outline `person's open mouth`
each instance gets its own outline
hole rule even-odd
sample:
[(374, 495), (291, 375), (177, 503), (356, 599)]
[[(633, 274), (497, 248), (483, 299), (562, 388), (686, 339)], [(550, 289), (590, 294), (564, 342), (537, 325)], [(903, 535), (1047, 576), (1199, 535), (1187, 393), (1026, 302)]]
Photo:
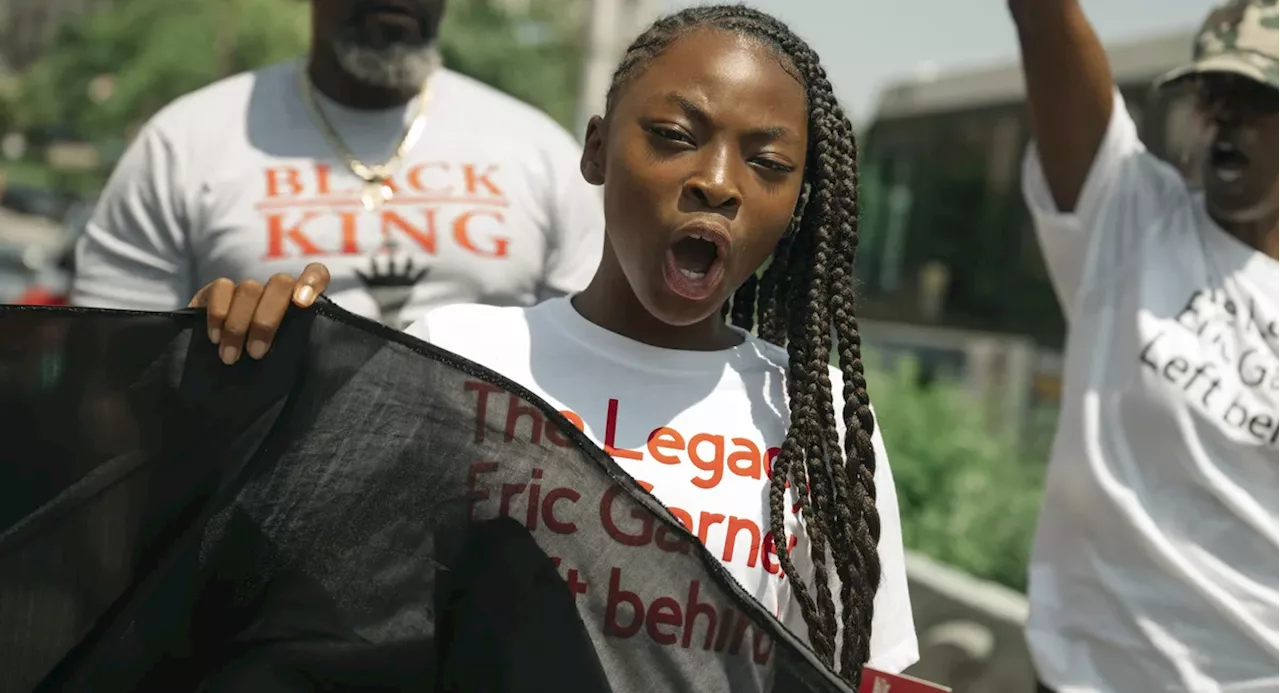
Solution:
[(1210, 166), (1214, 176), (1223, 182), (1232, 183), (1239, 181), (1244, 176), (1249, 164), (1248, 158), (1244, 153), (1234, 142), (1224, 139), (1218, 139), (1213, 142), (1210, 151)]
[(695, 222), (681, 227), (676, 238), (668, 249), (664, 266), (664, 275), (669, 286), (677, 295), (690, 300), (702, 300), (712, 295), (718, 287), (724, 276), (724, 266), (731, 240), (727, 230), (718, 225), (705, 222)]

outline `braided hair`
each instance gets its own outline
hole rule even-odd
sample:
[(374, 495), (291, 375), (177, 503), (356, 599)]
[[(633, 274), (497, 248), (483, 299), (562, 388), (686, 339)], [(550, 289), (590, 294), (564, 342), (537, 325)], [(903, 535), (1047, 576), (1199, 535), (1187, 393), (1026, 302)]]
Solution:
[[(777, 52), (787, 70), (805, 87), (808, 110), (808, 157), (801, 194), (791, 222), (764, 271), (748, 278), (722, 310), (735, 326), (749, 330), (758, 325), (759, 337), (787, 348), (789, 359), (787, 386), (790, 408), (789, 430), (770, 471), (770, 531), (783, 569), (800, 606), (814, 652), (856, 686), (869, 655), (874, 596), (879, 586), (881, 570), (877, 549), (880, 532), (874, 481), (876, 463), (872, 439), (874, 425), (860, 351), (861, 341), (853, 307), (853, 269), (858, 238), (857, 150), (852, 125), (842, 112), (816, 53), (784, 24), (769, 15), (740, 5), (696, 6), (658, 20), (630, 45), (613, 77), (606, 101), (606, 115), (612, 110), (620, 91), (672, 42), (694, 29), (721, 30), (756, 39)], [(810, 544), (814, 572), (812, 586), (799, 575), (786, 544), (784, 498), (787, 485), (797, 490)], [(847, 431), (842, 449), (837, 432), (829, 365), (834, 328), (843, 382), (843, 421)], [(827, 551), (839, 579), (839, 614), (829, 585)]]

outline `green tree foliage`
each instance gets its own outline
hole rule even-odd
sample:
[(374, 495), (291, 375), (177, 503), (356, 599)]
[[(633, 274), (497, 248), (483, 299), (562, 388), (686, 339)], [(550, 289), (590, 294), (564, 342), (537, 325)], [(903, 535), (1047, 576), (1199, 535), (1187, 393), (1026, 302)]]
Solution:
[[(304, 54), (308, 43), (309, 2), (297, 0), (124, 0), (65, 26), (42, 58), (22, 76), (15, 118), (24, 129), (56, 125), (85, 138), (99, 140), (123, 137), (171, 100), (228, 75)], [(511, 0), (450, 0), (441, 42), (448, 65), (548, 111), (563, 123), (571, 122), (577, 87), (580, 35), (579, 0), (533, 0), (519, 5)], [(109, 98), (95, 101), (90, 85), (107, 74), (114, 83)]]
[(908, 361), (893, 369), (876, 369), (869, 376), (869, 389), (893, 469), (906, 547), (980, 577), (1022, 591), (1026, 585), (1026, 566), (1040, 503), (1044, 464), (1041, 460), (1024, 462), (1013, 444), (991, 436), (980, 410), (958, 385), (942, 382), (923, 387), (917, 384), (917, 369)]
[(441, 30), (441, 45), (446, 65), (506, 92), (545, 111), (563, 125), (573, 128), (580, 79), (586, 2), (576, 0), (449, 0), (444, 25)]
[[(46, 53), (23, 77), (22, 90), (27, 109), (24, 120), (28, 126), (59, 125), (89, 139), (120, 138), (170, 101), (226, 75), (297, 55), (305, 51), (307, 31), (307, 4), (282, 0), (127, 0), (64, 26)], [(114, 82), (109, 97), (95, 102), (89, 85), (105, 74)]]
[(21, 106), (21, 88), (20, 83), (16, 78), (0, 76), (0, 133), (6, 133), (13, 130), (21, 125), (19, 121)]

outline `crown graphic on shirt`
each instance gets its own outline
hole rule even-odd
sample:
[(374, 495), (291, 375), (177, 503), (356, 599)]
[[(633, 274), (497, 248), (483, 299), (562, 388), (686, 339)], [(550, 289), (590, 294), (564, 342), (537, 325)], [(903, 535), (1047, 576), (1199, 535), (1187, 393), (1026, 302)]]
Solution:
[(384, 262), (379, 262), (379, 258), (375, 256), (371, 259), (368, 273), (356, 270), (355, 274), (367, 288), (407, 288), (416, 285), (428, 274), (429, 268), (416, 268), (411, 257), (404, 258), (402, 262), (397, 262), (396, 258), (392, 256), (386, 257)]

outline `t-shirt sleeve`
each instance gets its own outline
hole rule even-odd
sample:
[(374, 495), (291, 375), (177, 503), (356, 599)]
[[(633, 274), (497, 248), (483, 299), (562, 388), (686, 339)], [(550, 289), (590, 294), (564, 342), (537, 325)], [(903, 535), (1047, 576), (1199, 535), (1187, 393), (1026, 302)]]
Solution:
[(579, 168), (580, 146), (566, 133), (560, 131), (549, 146), (548, 156), (553, 179), (548, 187), (551, 224), (548, 241), (544, 275), (540, 290), (539, 300), (577, 292), (586, 287), (597, 269), (602, 254), (604, 234), (603, 203), (598, 190), (583, 179)]
[(113, 172), (77, 245), (72, 301), (76, 305), (105, 308), (168, 311), (186, 306), (196, 291), (188, 242), (189, 227), (187, 212), (174, 182), (181, 180), (172, 144), (151, 124), (147, 124), (131, 144)]
[(1051, 195), (1034, 141), (1029, 147), (1023, 161), (1022, 188), (1057, 296), (1069, 319), (1084, 287), (1107, 282), (1125, 265), (1144, 233), (1148, 232), (1170, 194), (1183, 187), (1181, 173), (1151, 154), (1139, 138), (1136, 126), (1119, 91), (1113, 90), (1114, 105), (1110, 122), (1090, 169), (1074, 210), (1061, 213)]

